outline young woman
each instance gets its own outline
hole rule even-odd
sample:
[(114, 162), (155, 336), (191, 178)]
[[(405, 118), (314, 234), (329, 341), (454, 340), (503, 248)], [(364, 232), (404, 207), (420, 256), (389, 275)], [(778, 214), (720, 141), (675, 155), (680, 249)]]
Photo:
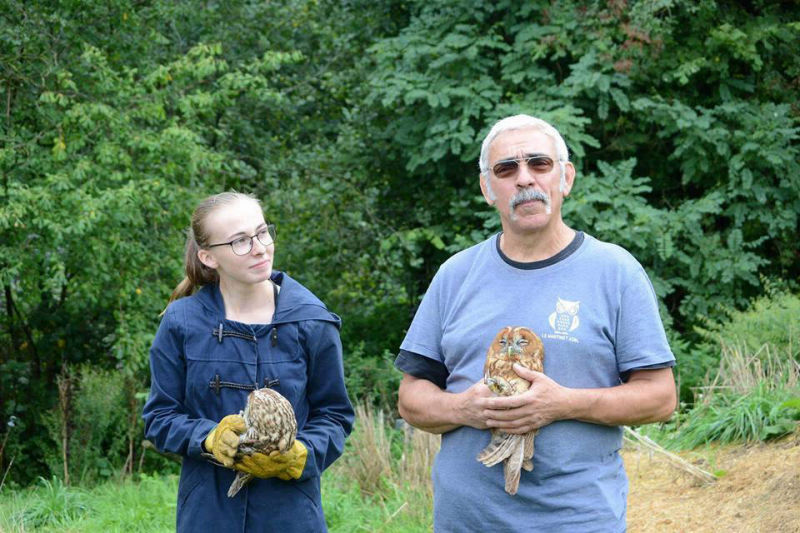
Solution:
[[(143, 411), (146, 437), (159, 449), (183, 455), (177, 506), (177, 531), (326, 531), (321, 501), (320, 474), (341, 455), (346, 437), (350, 433), (354, 416), (344, 383), (339, 317), (332, 313), (310, 291), (284, 273), (273, 270), (275, 228), (266, 222), (259, 202), (248, 195), (230, 192), (207, 197), (194, 211), (185, 249), (185, 278), (174, 291), (150, 350), (151, 392)], [(259, 454), (231, 469), (216, 463), (233, 466), (233, 455), (245, 422), (237, 414), (245, 405), (249, 391), (266, 386), (278, 391), (291, 402), (297, 421), (297, 438), (293, 449), (277, 457)], [(252, 480), (232, 499), (225, 495), (238, 469), (261, 478)], [(216, 461), (204, 458), (213, 455)]]

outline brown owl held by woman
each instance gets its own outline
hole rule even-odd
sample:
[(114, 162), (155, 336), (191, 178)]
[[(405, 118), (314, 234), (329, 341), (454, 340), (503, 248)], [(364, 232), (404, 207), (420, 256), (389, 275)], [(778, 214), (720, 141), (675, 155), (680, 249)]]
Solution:
[[(269, 455), (271, 452), (284, 453), (291, 449), (295, 440), (297, 428), (295, 414), (289, 401), (275, 390), (268, 388), (261, 388), (250, 393), (244, 410), (240, 413), (246, 423), (246, 431), (240, 435), (237, 458), (257, 452)], [(233, 497), (252, 479), (252, 475), (238, 471), (236, 476), (229, 489), (227, 495)]]
[[(521, 394), (530, 388), (530, 382), (517, 375), (512, 368), (515, 362), (531, 370), (543, 372), (544, 349), (540, 338), (528, 328), (508, 326), (499, 332), (489, 348), (484, 368), (484, 381), (488, 388), (498, 395), (509, 396)], [(509, 434), (499, 430), (493, 429), (490, 443), (477, 455), (477, 460), (489, 467), (504, 462), (505, 491), (512, 495), (516, 494), (519, 484), (522, 467), (529, 472), (533, 469), (534, 438), (536, 429), (523, 435)]]

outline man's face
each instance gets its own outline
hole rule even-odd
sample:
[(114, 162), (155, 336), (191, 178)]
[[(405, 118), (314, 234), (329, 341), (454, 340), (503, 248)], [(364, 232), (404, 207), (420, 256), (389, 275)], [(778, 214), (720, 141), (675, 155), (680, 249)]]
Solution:
[(574, 180), (574, 168), (571, 163), (565, 163), (565, 191), (560, 190), (561, 165), (558, 161), (553, 140), (541, 131), (529, 128), (504, 131), (497, 136), (489, 147), (489, 172), (490, 190), (485, 181), (481, 179), (481, 188), (487, 202), (498, 209), (504, 231), (525, 233), (553, 227), (561, 220), (561, 207), (564, 196), (568, 195)]

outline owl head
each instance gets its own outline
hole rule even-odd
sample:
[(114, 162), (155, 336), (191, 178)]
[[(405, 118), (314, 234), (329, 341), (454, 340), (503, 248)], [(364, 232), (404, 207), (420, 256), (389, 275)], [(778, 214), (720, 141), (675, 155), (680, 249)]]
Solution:
[(525, 327), (516, 326), (516, 327), (509, 326), (502, 329), (496, 336), (492, 344), (491, 351), (494, 351), (500, 359), (511, 360), (517, 362), (528, 357), (542, 347), (541, 339), (532, 331)]
[(488, 388), (497, 394), (507, 396), (523, 392), (529, 388), (530, 382), (520, 377), (512, 368), (515, 363), (534, 371), (543, 372), (544, 349), (540, 338), (528, 328), (508, 326), (502, 329), (496, 336), (489, 348), (484, 369), (484, 381)]

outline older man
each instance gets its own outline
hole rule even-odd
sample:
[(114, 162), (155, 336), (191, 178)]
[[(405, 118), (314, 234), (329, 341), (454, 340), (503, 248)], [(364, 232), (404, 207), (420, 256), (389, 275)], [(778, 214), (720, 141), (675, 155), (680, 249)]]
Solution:
[[(656, 296), (643, 267), (625, 250), (565, 225), (560, 207), (575, 183), (575, 170), (561, 135), (546, 121), (520, 114), (496, 123), (483, 142), (480, 158), (480, 187), (487, 202), (497, 208), (503, 231), (447, 260), (437, 272), (404, 339), (395, 366), (404, 373), (399, 392), (399, 411), (405, 420), (422, 430), (443, 434), (442, 445), (433, 469), (435, 531), (596, 531), (605, 533), (625, 530), (627, 479), (619, 452), (622, 441), (622, 427), (669, 419), (677, 403), (672, 367), (675, 363), (659, 316)], [(527, 393), (508, 397), (495, 396), (482, 381), (486, 351), (495, 334), (505, 326), (527, 326), (542, 338), (545, 355), (543, 374), (516, 365), (515, 372), (532, 383)], [(523, 471), (517, 495), (505, 494), (502, 466), (487, 468), (475, 459), (491, 438), (489, 428), (520, 435), (537, 428), (533, 471)]]

